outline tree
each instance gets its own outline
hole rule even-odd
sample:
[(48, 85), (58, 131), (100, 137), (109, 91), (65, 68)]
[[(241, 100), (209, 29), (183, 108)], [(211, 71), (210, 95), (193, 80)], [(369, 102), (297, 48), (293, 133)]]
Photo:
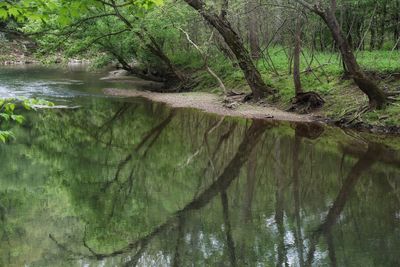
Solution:
[[(99, 50), (108, 53), (113, 57), (121, 64), (122, 68), (144, 79), (158, 81), (166, 81), (172, 88), (179, 84), (178, 89), (188, 87), (190, 78), (176, 66), (165, 52), (163, 46), (162, 36), (154, 36), (149, 29), (152, 25), (146, 25), (146, 17), (155, 7), (159, 6), (164, 2), (161, 0), (143, 0), (131, 2), (108, 0), (97, 1), (97, 0), (83, 2), (79, 1), (66, 1), (56, 2), (49, 6), (41, 7), (41, 12), (52, 15), (46, 19), (41, 30), (47, 34), (54, 34), (62, 37), (62, 42), (57, 45), (64, 45), (65, 42), (73, 40), (74, 46), (78, 48), (73, 52), (77, 53), (84, 51), (93, 46), (100, 46)], [(150, 71), (138, 68), (131, 64), (131, 59), (126, 57), (137, 56), (140, 49), (145, 50), (158, 60), (157, 64), (153, 64), (154, 70)], [(152, 71), (158, 73), (162, 78), (152, 75)], [(126, 53), (127, 49), (131, 52)], [(123, 49), (116, 49), (119, 47)]]
[(258, 9), (258, 5), (256, 0), (248, 0), (246, 5), (248, 14), (248, 36), (250, 48), (251, 57), (254, 61), (260, 59), (261, 55), (261, 50), (260, 46), (258, 28), (259, 30), (259, 23), (260, 19), (258, 15), (259, 15), (257, 11)]
[(352, 77), (354, 81), (363, 93), (367, 95), (369, 99), (369, 104), (371, 108), (376, 108), (380, 109), (384, 107), (387, 102), (387, 98), (383, 90), (378, 87), (377, 84), (366, 75), (359, 65), (352, 49), (345, 35), (342, 30), (336, 17), (337, 4), (335, 0), (330, 0), (330, 4), (323, 8), (321, 1), (317, 1), (312, 4), (304, 0), (296, 0), (302, 5), (322, 18), (329, 29), (340, 51), (344, 63), (349, 73)]
[(302, 14), (300, 13), (297, 17), (296, 21), (295, 34), (294, 32), (295, 38), (294, 54), (293, 71), (293, 76), (294, 80), (295, 92), (296, 96), (297, 96), (303, 92), (302, 83), (301, 85), (300, 69), (301, 47), (302, 30), (304, 21), (302, 18)]
[(52, 103), (44, 100), (36, 99), (30, 99), (21, 101), (17, 99), (0, 99), (0, 142), (4, 143), (15, 137), (11, 129), (14, 124), (22, 124), (25, 120), (24, 116), (17, 114), (17, 109), (20, 108), (29, 110), (35, 107), (42, 106), (52, 106)]
[(265, 83), (262, 78), (260, 73), (252, 61), (250, 55), (238, 34), (233, 28), (225, 16), (220, 16), (216, 13), (208, 8), (203, 0), (185, 0), (186, 3), (192, 7), (211, 25), (219, 32), (232, 52), (235, 56), (247, 82), (251, 88), (254, 98), (259, 99), (264, 96), (273, 94), (274, 90)]

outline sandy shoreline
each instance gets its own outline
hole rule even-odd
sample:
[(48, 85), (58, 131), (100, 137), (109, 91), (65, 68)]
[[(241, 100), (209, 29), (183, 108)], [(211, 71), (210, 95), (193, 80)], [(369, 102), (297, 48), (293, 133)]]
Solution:
[(111, 88), (103, 90), (105, 94), (113, 96), (126, 97), (142, 97), (157, 102), (161, 102), (175, 108), (195, 108), (210, 113), (226, 116), (249, 118), (263, 119), (294, 122), (314, 122), (318, 120), (312, 115), (304, 115), (292, 113), (280, 110), (274, 107), (265, 107), (248, 104), (241, 104), (238, 108), (234, 109), (227, 108), (223, 106), (221, 98), (215, 94), (199, 92), (193, 93), (158, 93), (146, 91), (119, 89), (114, 89)]

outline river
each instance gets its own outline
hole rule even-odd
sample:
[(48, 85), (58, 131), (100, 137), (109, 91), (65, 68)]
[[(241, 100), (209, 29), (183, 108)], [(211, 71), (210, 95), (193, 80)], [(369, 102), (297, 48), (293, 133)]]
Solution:
[(400, 138), (363, 134), (310, 124), (296, 124), (223, 117), (188, 109), (172, 109), (165, 105), (141, 99), (108, 98), (102, 94), (104, 88), (125, 86), (98, 80), (104, 74), (75, 69), (32, 67), (0, 67), (0, 97), (38, 97), (68, 106), (82, 106), (78, 109), (46, 110), (25, 112), (26, 124), (13, 128), (16, 139), (9, 144), (0, 144), (0, 266), (291, 266), (400, 266)]

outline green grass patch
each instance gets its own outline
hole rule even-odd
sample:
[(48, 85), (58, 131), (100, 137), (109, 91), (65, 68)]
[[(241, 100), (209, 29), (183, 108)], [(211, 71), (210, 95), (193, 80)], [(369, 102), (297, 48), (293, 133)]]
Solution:
[[(301, 60), (301, 77), (303, 89), (307, 91), (314, 91), (318, 93), (326, 100), (326, 104), (320, 113), (333, 119), (338, 119), (347, 114), (356, 113), (359, 109), (367, 104), (368, 100), (354, 84), (352, 80), (342, 80), (343, 66), (338, 53), (316, 52), (304, 51)], [(276, 104), (282, 108), (287, 108), (294, 95), (293, 77), (288, 56), (288, 51), (281, 47), (270, 48), (263, 58), (255, 63), (266, 83), (279, 91)], [(383, 75), (400, 72), (400, 51), (362, 51), (357, 53), (357, 58), (360, 65), (367, 71)], [(218, 54), (209, 60), (209, 65), (225, 83), (226, 87), (240, 91), (251, 92), (239, 67), (222, 55)], [(400, 126), (400, 105), (396, 102), (383, 110), (364, 113), (359, 119), (370, 124), (380, 126)], [(194, 91), (221, 92), (215, 79), (203, 70), (196, 73), (196, 78), (199, 82)], [(189, 66), (194, 69), (202, 66), (203, 62), (195, 50), (184, 55), (180, 55), (174, 58), (180, 66)], [(393, 89), (400, 87), (400, 80), (392, 79), (390, 80), (376, 80), (381, 87)]]

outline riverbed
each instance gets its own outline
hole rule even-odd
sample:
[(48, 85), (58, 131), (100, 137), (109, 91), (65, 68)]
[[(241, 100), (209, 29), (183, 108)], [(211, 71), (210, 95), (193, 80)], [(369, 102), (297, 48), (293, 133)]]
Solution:
[(100, 80), (104, 73), (93, 73), (81, 68), (47, 68), (32, 66), (0, 68), (0, 97), (39, 97), (61, 105), (81, 108), (26, 111), (26, 123), (13, 129), (16, 139), (9, 144), (0, 144), (0, 266), (283, 266), (400, 266), (400, 138), (357, 133), (316, 124), (254, 119), (217, 115), (186, 108), (175, 108), (142, 98), (111, 97), (103, 93), (106, 88), (126, 89), (126, 84)]

